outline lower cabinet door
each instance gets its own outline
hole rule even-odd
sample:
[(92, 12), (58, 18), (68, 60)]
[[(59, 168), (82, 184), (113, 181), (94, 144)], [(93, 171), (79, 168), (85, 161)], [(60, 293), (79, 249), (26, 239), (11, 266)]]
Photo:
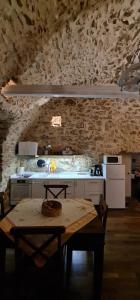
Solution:
[(102, 193), (103, 193), (104, 181), (105, 180), (96, 180), (92, 179), (94, 180), (85, 180), (85, 191), (94, 192), (95, 194)]
[[(68, 186), (66, 196), (66, 198), (80, 198), (91, 199), (93, 203), (94, 204), (98, 204), (100, 199), (100, 195), (105, 193), (104, 192), (104, 184), (103, 186), (104, 181), (103, 180), (97, 181), (93, 180), (75, 179), (76, 180), (62, 179), (58, 180), (53, 179), (51, 180), (40, 180), (32, 181), (32, 198), (40, 198), (45, 199), (45, 191), (44, 184), (52, 184), (57, 185), (62, 184), (67, 184)], [(48, 199), (52, 199), (53, 197), (51, 193), (48, 193)], [(64, 193), (63, 193), (58, 197), (60, 198), (64, 198)], [(54, 193), (59, 192), (59, 189), (55, 188)]]
[(99, 204), (100, 198), (100, 194), (99, 193), (85, 192), (85, 199), (91, 200), (93, 204)]
[(42, 181), (43, 182), (39, 181), (41, 182), (34, 181), (33, 183), (32, 181), (32, 198), (40, 198), (44, 199), (45, 197), (45, 193), (44, 182)]
[(84, 180), (78, 179), (80, 180), (75, 180), (75, 190), (74, 197), (77, 198), (85, 198), (85, 180)]
[(95, 204), (99, 204), (100, 199), (100, 195), (104, 195), (104, 180), (96, 180), (92, 179), (94, 180), (85, 180), (85, 198), (87, 199), (91, 199), (94, 205)]
[(26, 198), (31, 198), (31, 193), (32, 195), (31, 189), (31, 185), (32, 187), (31, 183), (20, 183), (22, 184), (16, 183), (12, 183), (10, 187), (10, 205), (16, 205), (21, 199)]

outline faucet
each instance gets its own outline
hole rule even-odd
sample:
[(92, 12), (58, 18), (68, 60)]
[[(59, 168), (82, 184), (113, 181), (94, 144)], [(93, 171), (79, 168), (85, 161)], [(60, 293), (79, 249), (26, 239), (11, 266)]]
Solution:
[(46, 167), (47, 168), (46, 172), (50, 172), (50, 164), (48, 163), (47, 162)]
[(72, 156), (71, 165), (73, 168), (75, 165), (75, 156), (76, 155)]

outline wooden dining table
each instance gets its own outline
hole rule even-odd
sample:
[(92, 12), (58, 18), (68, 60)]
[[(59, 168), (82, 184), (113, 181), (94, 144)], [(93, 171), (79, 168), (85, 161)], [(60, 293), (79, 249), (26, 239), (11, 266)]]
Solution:
[[(79, 243), (85, 248), (80, 250), (92, 250), (92, 239), (94, 244), (96, 239), (96, 250), (94, 254), (94, 261), (95, 267), (94, 276), (95, 288), (99, 293), (100, 286), (99, 282), (102, 282), (103, 260), (104, 238), (104, 231), (96, 210), (92, 203), (84, 199), (59, 199), (62, 205), (62, 211), (61, 215), (54, 217), (47, 217), (41, 214), (41, 210), (43, 201), (42, 199), (26, 198), (28, 199), (23, 199), (3, 218), (0, 222), (0, 232), (4, 235), (10, 240), (14, 242), (13, 236), (11, 234), (11, 229), (14, 227), (25, 226), (23, 227), (36, 226), (65, 226), (65, 231), (62, 235), (62, 245), (66, 244), (71, 238), (76, 241), (78, 236)], [(47, 253), (47, 258), (53, 255), (57, 249), (54, 243), (46, 249)], [(32, 248), (28, 247), (27, 248), (25, 243), (21, 244), (22, 250), (25, 253), (30, 256), (33, 250)], [(42, 256), (42, 260), (36, 258), (34, 262), (38, 267), (42, 267), (46, 262)], [(40, 236), (38, 241), (37, 237), (34, 241), (36, 245), (40, 244)], [(35, 237), (29, 237), (32, 239)]]

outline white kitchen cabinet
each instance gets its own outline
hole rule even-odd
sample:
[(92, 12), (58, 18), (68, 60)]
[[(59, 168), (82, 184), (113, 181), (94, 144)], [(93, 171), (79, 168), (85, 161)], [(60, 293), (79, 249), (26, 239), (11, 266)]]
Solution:
[(33, 181), (32, 182), (32, 198), (40, 198), (44, 199), (45, 197), (45, 191), (44, 184), (47, 182), (43, 180), (35, 180)]
[(18, 145), (18, 155), (26, 156), (27, 155), (35, 156), (37, 155), (38, 143), (34, 142), (26, 141), (22, 142), (19, 142)]
[[(49, 180), (40, 180), (32, 181), (32, 198), (45, 198), (45, 191), (44, 184), (55, 184), (53, 185), (62, 184), (67, 184), (68, 186), (67, 191), (66, 198), (81, 198), (90, 199), (92, 200), (94, 204), (98, 204), (100, 199), (100, 195), (105, 193), (104, 192), (104, 180), (97, 180), (93, 179), (89, 180), (81, 180), (73, 179), (75, 180), (56, 179), (53, 179)], [(52, 195), (48, 193), (48, 199), (52, 199)], [(60, 196), (62, 199), (64, 196), (63, 192)], [(55, 192), (55, 193), (59, 191), (56, 187)]]
[(91, 179), (93, 180), (86, 180), (84, 181), (84, 185), (85, 189), (84, 196), (86, 199), (91, 199), (94, 205), (95, 204), (99, 204), (100, 199), (100, 195), (103, 194), (104, 196), (104, 180), (97, 180)]
[(75, 186), (74, 197), (77, 198), (83, 198), (85, 195), (85, 180), (75, 180)]
[(32, 192), (32, 183), (31, 181), (23, 180), (13, 180), (11, 181), (10, 182), (10, 205), (16, 205), (21, 199), (26, 198), (31, 198)]
[[(45, 198), (45, 190), (44, 185), (46, 184), (50, 185), (53, 184), (55, 185), (64, 184), (68, 185), (66, 197), (69, 198), (73, 198), (74, 196), (74, 180), (62, 180), (64, 179), (57, 180), (53, 179), (51, 180), (38, 180), (32, 181), (32, 198)], [(48, 199), (52, 199), (52, 194), (48, 192)], [(55, 193), (59, 192), (59, 189), (55, 188), (54, 191)], [(58, 197), (63, 198), (64, 196), (64, 194), (62, 192), (61, 195)]]

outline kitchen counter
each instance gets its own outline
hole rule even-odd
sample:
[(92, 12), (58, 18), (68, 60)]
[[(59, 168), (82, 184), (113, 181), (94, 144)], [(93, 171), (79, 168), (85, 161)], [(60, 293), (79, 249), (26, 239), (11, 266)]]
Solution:
[(40, 198), (45, 199), (45, 193), (44, 184), (68, 184), (67, 194), (67, 198), (82, 198), (94, 200), (93, 201), (94, 204), (98, 204), (100, 199), (100, 195), (104, 193), (104, 176), (90, 176), (90, 171), (70, 172), (57, 172), (53, 173), (41, 172), (32, 172), (26, 171), (23, 176), (15, 174), (10, 176), (10, 182), (11, 186), (10, 191), (10, 205), (14, 205), (19, 202), (23, 198)]
[(11, 175), (10, 177), (11, 181), (13, 179), (24, 179), (28, 180), (43, 179), (91, 179), (89, 180), (94, 179), (98, 180), (101, 179), (105, 179), (105, 177), (103, 176), (90, 176), (90, 174), (87, 170), (87, 172), (82, 171), (76, 172), (70, 172), (66, 171), (66, 172), (51, 173), (43, 172), (24, 172), (24, 174), (23, 176), (15, 174)]

